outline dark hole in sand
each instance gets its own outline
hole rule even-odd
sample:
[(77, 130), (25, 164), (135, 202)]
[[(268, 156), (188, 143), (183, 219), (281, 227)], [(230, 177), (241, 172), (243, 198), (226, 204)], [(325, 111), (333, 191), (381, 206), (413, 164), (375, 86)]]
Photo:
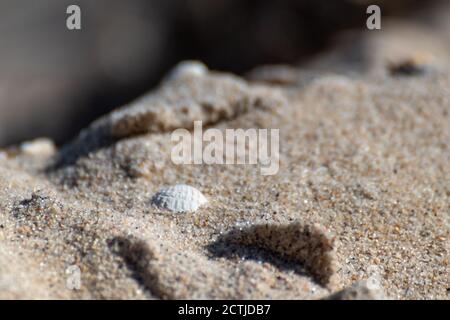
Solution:
[(411, 76), (420, 76), (425, 74), (431, 70), (431, 68), (429, 65), (417, 63), (417, 62), (407, 60), (397, 64), (392, 64), (388, 66), (389, 71), (392, 76), (404, 76), (402, 77)]
[(310, 225), (299, 223), (293, 223), (285, 225), (279, 225), (261, 224), (241, 229), (235, 229), (221, 236), (214, 242), (207, 246), (207, 249), (212, 256), (217, 258), (222, 257), (229, 259), (239, 259), (254, 260), (263, 263), (269, 263), (284, 272), (292, 271), (303, 276), (309, 276), (318, 283), (324, 286), (328, 285), (331, 277), (335, 271), (335, 262), (333, 252), (333, 239), (324, 233), (321, 228), (315, 225)]
[(219, 241), (213, 243), (206, 248), (213, 258), (225, 258), (231, 260), (249, 260), (264, 264), (268, 263), (283, 272), (293, 272), (301, 276), (306, 276), (311, 277), (311, 276), (307, 269), (302, 263), (291, 261), (282, 257), (281, 255), (273, 251), (258, 247), (259, 246), (233, 244), (225, 241)]

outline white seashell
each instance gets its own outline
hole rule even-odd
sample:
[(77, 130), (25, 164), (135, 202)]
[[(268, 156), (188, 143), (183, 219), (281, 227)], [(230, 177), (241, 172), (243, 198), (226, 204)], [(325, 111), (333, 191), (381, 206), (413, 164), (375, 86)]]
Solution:
[(180, 184), (160, 189), (152, 198), (152, 204), (158, 206), (156, 207), (167, 209), (173, 212), (193, 212), (197, 210), (203, 204), (207, 203), (207, 199), (205, 197), (200, 191), (193, 187), (186, 185)]

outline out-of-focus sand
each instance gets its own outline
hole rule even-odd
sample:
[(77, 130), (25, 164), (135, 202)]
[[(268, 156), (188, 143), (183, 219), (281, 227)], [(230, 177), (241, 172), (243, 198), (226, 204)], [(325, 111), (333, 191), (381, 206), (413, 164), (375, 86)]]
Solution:
[[(313, 72), (295, 68), (266, 68), (252, 73), (250, 81), (214, 72), (198, 76), (189, 75), (166, 81), (138, 106), (134, 104), (101, 119), (85, 130), (79, 138), (54, 155), (48, 147), (25, 151), (19, 148), (4, 150), (0, 156), (0, 298), (156, 298), (315, 299), (324, 298), (360, 280), (376, 278), (385, 297), (397, 299), (449, 299), (449, 207), (450, 75), (448, 46), (430, 37), (429, 43), (439, 43), (436, 47), (404, 51), (392, 49), (394, 61), (385, 61), (392, 47), (412, 46), (414, 39), (396, 35), (395, 31), (387, 44), (380, 45), (364, 62), (370, 67), (346, 75), (327, 71)], [(275, 176), (262, 176), (257, 165), (174, 165), (170, 160), (171, 147), (170, 134), (175, 127), (189, 127), (196, 118), (215, 128), (280, 128), (280, 170)], [(151, 207), (150, 198), (160, 187), (184, 182), (197, 188), (209, 199), (208, 205), (194, 213), (174, 214)], [(432, 51), (434, 59), (428, 60), (412, 75), (390, 74), (387, 66), (414, 58), (424, 50)], [(81, 289), (71, 291), (67, 286), (67, 268), (75, 265), (81, 269)], [(187, 111), (179, 108), (181, 99), (188, 106)], [(334, 66), (345, 63), (337, 59)]]

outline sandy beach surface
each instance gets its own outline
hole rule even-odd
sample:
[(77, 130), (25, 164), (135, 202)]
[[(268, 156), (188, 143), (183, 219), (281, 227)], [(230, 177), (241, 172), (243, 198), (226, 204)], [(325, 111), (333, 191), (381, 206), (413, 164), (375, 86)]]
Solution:
[[(246, 78), (201, 68), (173, 71), (149, 94), (104, 116), (82, 131), (77, 139), (56, 150), (48, 140), (39, 140), (0, 151), (0, 298), (18, 299), (305, 299), (346, 298), (449, 299), (450, 93), (450, 43), (441, 41), (444, 36), (423, 30), (410, 37), (401, 25), (384, 31), (382, 39), (377, 35), (366, 37), (367, 55), (350, 65), (338, 53), (349, 49), (342, 48), (304, 67), (268, 66), (255, 70)], [(204, 125), (222, 130), (229, 128), (275, 128), (280, 132), (280, 165), (278, 174), (263, 176), (258, 165), (175, 165), (171, 160), (171, 132), (178, 128), (192, 129), (194, 120), (202, 120)], [(172, 213), (151, 205), (151, 198), (160, 188), (181, 183), (196, 187), (209, 201), (193, 213)], [(426, 38), (428, 50), (417, 49), (418, 37)], [(74, 288), (69, 284), (78, 273), (81, 284)]]

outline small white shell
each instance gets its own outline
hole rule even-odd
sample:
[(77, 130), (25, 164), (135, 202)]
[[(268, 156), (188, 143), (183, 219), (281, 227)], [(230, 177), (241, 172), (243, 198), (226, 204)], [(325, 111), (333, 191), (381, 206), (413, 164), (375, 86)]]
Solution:
[(158, 206), (156, 207), (167, 209), (173, 212), (192, 212), (196, 211), (199, 207), (207, 202), (207, 200), (201, 192), (195, 188), (187, 185), (180, 184), (160, 189), (152, 198), (152, 204)]

